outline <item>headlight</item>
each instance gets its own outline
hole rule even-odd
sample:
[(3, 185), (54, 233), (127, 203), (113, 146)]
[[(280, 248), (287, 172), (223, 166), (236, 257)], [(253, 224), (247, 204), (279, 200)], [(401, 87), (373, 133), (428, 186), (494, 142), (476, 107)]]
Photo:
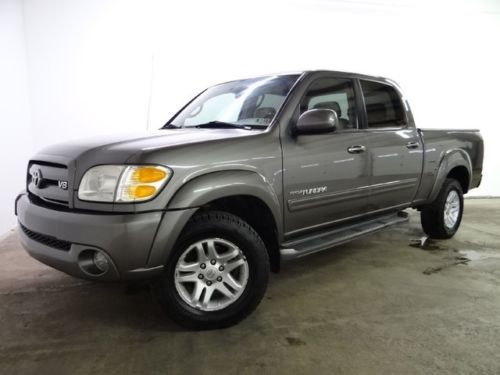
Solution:
[(110, 165), (103, 165), (101, 166), (93, 167), (86, 172), (80, 184), (78, 194), (79, 199), (88, 201), (109, 202), (113, 202), (115, 199), (115, 194), (119, 179), (126, 166)]
[(152, 165), (138, 166), (104, 165), (91, 168), (85, 174), (80, 184), (78, 192), (78, 199), (86, 201), (109, 202), (134, 202), (152, 199), (158, 193), (168, 180), (172, 174), (171, 170), (165, 167)]

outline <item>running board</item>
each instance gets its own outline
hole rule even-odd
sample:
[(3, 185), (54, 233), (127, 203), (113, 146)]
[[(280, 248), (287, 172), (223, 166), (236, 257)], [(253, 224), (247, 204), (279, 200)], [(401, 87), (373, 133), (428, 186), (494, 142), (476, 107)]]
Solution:
[(282, 260), (289, 260), (302, 257), (314, 253), (331, 248), (338, 245), (345, 243), (394, 225), (408, 221), (408, 212), (400, 211), (396, 213), (386, 214), (381, 216), (373, 217), (364, 221), (336, 228), (332, 230), (311, 235), (283, 243), (280, 250)]

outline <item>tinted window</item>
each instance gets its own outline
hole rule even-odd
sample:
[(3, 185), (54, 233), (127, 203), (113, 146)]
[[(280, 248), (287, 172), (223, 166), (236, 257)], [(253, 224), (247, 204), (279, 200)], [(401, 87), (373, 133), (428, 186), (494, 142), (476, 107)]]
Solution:
[(301, 104), (301, 114), (307, 110), (323, 108), (327, 109), (331, 109), (336, 112), (339, 119), (339, 129), (352, 129), (357, 128), (357, 117), (355, 107), (354, 89), (352, 80), (347, 79), (327, 78), (317, 80), (311, 84)]
[(394, 88), (388, 85), (377, 82), (367, 81), (361, 81), (362, 89), (365, 101), (369, 128), (399, 127), (405, 124), (405, 118), (400, 97)]

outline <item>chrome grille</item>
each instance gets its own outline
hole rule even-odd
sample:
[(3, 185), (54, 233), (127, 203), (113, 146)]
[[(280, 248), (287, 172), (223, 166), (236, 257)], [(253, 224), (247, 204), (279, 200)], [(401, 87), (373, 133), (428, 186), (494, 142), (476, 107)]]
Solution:
[[(61, 164), (52, 163), (40, 161), (31, 161), (28, 167), (27, 184), (27, 188), (28, 192), (41, 199), (48, 202), (68, 207), (70, 194), (68, 187), (68, 171), (67, 167)], [(63, 189), (64, 185), (67, 189)]]

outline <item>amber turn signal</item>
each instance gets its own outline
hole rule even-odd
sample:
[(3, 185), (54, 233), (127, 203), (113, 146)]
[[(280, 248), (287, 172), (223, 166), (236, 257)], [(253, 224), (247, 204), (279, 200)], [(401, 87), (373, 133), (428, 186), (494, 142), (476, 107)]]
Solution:
[(149, 185), (137, 185), (135, 186), (129, 186), (128, 193), (129, 193), (129, 197), (133, 199), (141, 199), (153, 196), (156, 192), (156, 187)]
[(139, 183), (150, 183), (160, 181), (164, 179), (167, 175), (164, 170), (157, 167), (151, 166), (146, 166), (144, 167), (136, 167), (133, 173), (132, 177), (132, 181)]

